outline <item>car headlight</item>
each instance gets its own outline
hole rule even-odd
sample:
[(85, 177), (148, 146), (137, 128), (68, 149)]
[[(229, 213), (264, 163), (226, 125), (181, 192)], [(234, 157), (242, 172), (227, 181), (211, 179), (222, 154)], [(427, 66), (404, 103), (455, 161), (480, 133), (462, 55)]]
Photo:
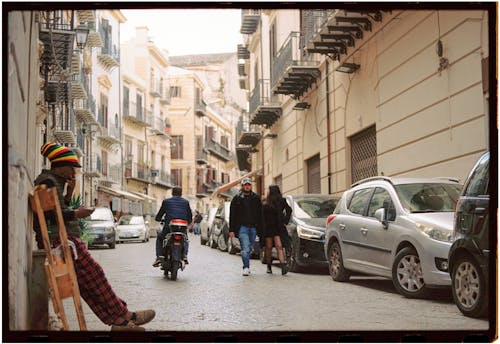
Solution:
[(304, 227), (298, 224), (297, 228), (297, 232), (299, 237), (305, 239), (322, 239), (324, 235), (325, 234), (321, 231), (309, 228)]
[(104, 230), (105, 233), (109, 233), (113, 232), (114, 228), (112, 227), (105, 227)]
[(451, 231), (441, 228), (435, 227), (431, 225), (417, 223), (416, 226), (421, 231), (432, 239), (445, 242), (452, 242), (453, 240), (453, 236)]

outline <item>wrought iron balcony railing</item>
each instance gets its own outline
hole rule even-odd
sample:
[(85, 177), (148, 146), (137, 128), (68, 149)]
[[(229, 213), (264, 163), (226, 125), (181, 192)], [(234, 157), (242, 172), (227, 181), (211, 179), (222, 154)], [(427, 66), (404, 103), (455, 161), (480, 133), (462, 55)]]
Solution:
[(245, 34), (251, 34), (255, 32), (260, 21), (261, 10), (259, 9), (243, 9), (242, 8), (240, 33)]
[(232, 159), (232, 155), (228, 147), (226, 147), (217, 142), (216, 143), (213, 139), (211, 140), (206, 142), (206, 147), (210, 153), (225, 161), (228, 161)]
[(207, 106), (204, 100), (202, 100), (198, 102), (195, 102), (194, 107), (196, 115), (200, 116), (201, 117), (206, 115), (206, 111)]

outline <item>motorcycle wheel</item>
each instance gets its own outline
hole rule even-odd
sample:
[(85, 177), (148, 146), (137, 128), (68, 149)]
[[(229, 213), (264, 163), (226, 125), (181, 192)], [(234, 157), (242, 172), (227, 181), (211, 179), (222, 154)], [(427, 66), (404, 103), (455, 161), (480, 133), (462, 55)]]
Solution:
[(172, 262), (171, 280), (173, 281), (177, 280), (177, 274), (178, 270), (180, 267), (180, 263), (177, 261), (176, 261)]

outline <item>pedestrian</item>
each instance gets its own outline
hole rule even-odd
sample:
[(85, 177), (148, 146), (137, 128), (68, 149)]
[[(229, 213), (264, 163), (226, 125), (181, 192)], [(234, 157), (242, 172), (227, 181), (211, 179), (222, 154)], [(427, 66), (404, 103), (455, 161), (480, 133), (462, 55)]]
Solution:
[[(163, 220), (164, 216), (164, 223), (162, 231), (157, 235), (156, 246), (156, 259), (153, 264), (154, 268), (160, 265), (163, 257), (164, 259), (162, 245), (165, 238), (166, 234), (170, 232), (170, 228), (169, 225), (171, 220), (178, 219), (187, 221), (189, 227), (193, 218), (189, 202), (188, 200), (182, 197), (182, 188), (176, 185), (172, 190), (172, 197), (163, 200), (161, 207), (154, 219), (159, 222)], [(185, 264), (189, 264), (187, 257), (188, 256), (189, 242), (186, 234), (185, 238), (183, 254), (183, 260)]]
[[(155, 310), (146, 310), (130, 312), (125, 301), (119, 298), (115, 293), (108, 281), (101, 266), (96, 262), (90, 254), (85, 243), (80, 238), (80, 228), (76, 219), (90, 216), (94, 209), (81, 206), (77, 209), (71, 209), (69, 205), (75, 188), (77, 168), (81, 168), (78, 157), (75, 152), (54, 142), (44, 144), (41, 148), (41, 154), (49, 159), (51, 164), (50, 170), (44, 169), (36, 179), (34, 185), (45, 185), (49, 188), (56, 188), (68, 238), (76, 248), (76, 257), (73, 258), (75, 271), (81, 296), (100, 320), (104, 323), (111, 326), (111, 331), (144, 331), (144, 327), (138, 326), (149, 322), (155, 317)], [(59, 234), (57, 226), (50, 226), (49, 238), (51, 247), (57, 247), (60, 243)], [(36, 216), (33, 223), (38, 247), (43, 248), (40, 225)], [(52, 223), (57, 223), (57, 217), (54, 211), (48, 211), (44, 214), (46, 219)]]
[(232, 200), (230, 206), (229, 237), (238, 237), (241, 245), (241, 255), (243, 263), (243, 276), (250, 276), (250, 258), (257, 235), (261, 238), (262, 222), (262, 205), (260, 196), (252, 191), (252, 183), (250, 178), (244, 177), (241, 182), (242, 189)]
[(271, 254), (273, 243), (277, 251), (278, 257), (280, 262), (282, 275), (284, 275), (288, 272), (285, 260), (281, 236), (282, 238), (287, 232), (285, 224), (287, 224), (291, 215), (291, 209), (284, 198), (283, 198), (278, 185), (270, 185), (268, 191), (267, 197), (263, 207), (263, 236), (265, 240), (265, 256), (267, 264), (267, 273), (272, 273), (272, 265), (271, 267), (272, 258)]
[(201, 222), (203, 218), (199, 211), (196, 210), (196, 213), (193, 219), (194, 227), (194, 234), (197, 235), (201, 234)]

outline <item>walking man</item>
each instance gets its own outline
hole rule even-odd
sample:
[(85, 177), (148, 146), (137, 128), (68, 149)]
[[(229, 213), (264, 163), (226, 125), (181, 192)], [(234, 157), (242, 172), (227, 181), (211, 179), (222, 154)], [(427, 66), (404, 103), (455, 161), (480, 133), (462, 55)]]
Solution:
[(260, 196), (253, 192), (251, 179), (244, 177), (241, 182), (242, 188), (239, 194), (232, 199), (230, 206), (229, 236), (232, 238), (236, 236), (239, 238), (241, 247), (241, 255), (243, 263), (243, 276), (250, 276), (250, 257), (253, 250), (254, 243), (257, 235), (261, 238), (262, 220), (262, 205)]
[[(172, 189), (172, 197), (163, 200), (161, 207), (155, 218), (158, 222), (162, 221), (162, 217), (165, 215), (163, 230), (158, 234), (156, 242), (156, 259), (153, 264), (154, 268), (161, 264), (161, 257), (163, 256), (162, 249), (162, 244), (166, 234), (170, 232), (170, 228), (169, 225), (171, 220), (175, 219), (186, 220), (189, 226), (193, 218), (189, 202), (188, 200), (182, 197), (182, 188), (177, 186)], [(189, 245), (187, 239), (184, 243), (184, 255), (183, 259), (185, 264), (188, 264), (187, 256)]]

